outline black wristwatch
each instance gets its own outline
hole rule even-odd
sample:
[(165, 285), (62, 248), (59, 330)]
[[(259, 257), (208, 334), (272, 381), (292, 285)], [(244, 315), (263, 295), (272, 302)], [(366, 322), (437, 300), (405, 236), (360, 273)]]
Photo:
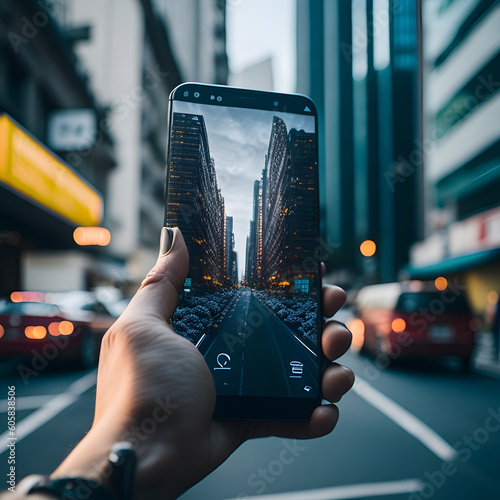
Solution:
[(105, 486), (97, 481), (86, 478), (72, 477), (65, 477), (52, 479), (48, 476), (29, 476), (19, 483), (17, 490), (27, 494), (41, 493), (60, 500), (130, 500), (132, 496), (136, 464), (136, 454), (130, 442), (120, 442), (113, 445), (109, 456), (110, 468), (110, 487)]

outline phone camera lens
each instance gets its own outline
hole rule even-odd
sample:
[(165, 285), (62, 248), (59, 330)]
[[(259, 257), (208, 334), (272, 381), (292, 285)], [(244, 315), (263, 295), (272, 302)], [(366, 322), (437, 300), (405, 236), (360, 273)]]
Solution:
[(194, 92), (194, 97), (197, 98), (200, 96), (199, 92)]
[(218, 96), (217, 99), (218, 102), (221, 102), (222, 101), (222, 97), (220, 96)]
[(214, 100), (215, 98), (214, 94), (213, 96), (212, 94), (210, 97), (210, 100)]
[(188, 97), (189, 96), (189, 92), (188, 91), (184, 91), (183, 95), (185, 96), (183, 97)]

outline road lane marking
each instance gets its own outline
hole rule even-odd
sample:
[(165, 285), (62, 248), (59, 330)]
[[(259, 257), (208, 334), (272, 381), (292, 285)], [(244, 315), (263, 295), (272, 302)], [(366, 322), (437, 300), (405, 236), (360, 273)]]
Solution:
[[(33, 396), (28, 396), (16, 397), (16, 411), (20, 411), (37, 409), (44, 405), (47, 402), (55, 397), (57, 395), (37, 395)], [(6, 413), (8, 410), (8, 400), (0, 400), (0, 413)]]
[[(247, 497), (250, 498), (256, 498), (259, 500), (340, 500), (362, 498), (366, 498), (386, 495), (407, 494), (419, 492), (423, 490), (423, 482), (417, 479), (404, 480), (385, 482), (359, 484), (308, 490), (280, 493)], [(237, 500), (236, 498), (226, 500)]]
[[(95, 369), (85, 375), (69, 385), (65, 392), (55, 396), (48, 401), (40, 408), (23, 419), (16, 424), (16, 444), (20, 441), (38, 429), (76, 401), (82, 394), (96, 384), (97, 370)], [(4, 453), (7, 449), (7, 442), (12, 439), (8, 430), (0, 435), (0, 454)]]
[(269, 311), (271, 316), (276, 320), (279, 322), (280, 326), (282, 326), (284, 330), (296, 340), (301, 343), (303, 347), (307, 349), (314, 357), (317, 357), (317, 353), (315, 352), (310, 348), (299, 338), (297, 336), (289, 326), (287, 325), (280, 319), (277, 316), (270, 308), (263, 303), (257, 298), (258, 299), (261, 306)]
[(196, 348), (199, 348), (200, 345), (206, 337), (208, 335), (204, 334), (203, 334), (201, 338), (199, 340), (196, 345)]
[(364, 380), (356, 375), (356, 381), (353, 389), (356, 394), (373, 406), (399, 426), (413, 436), (418, 440), (440, 459), (444, 461), (453, 461), (457, 459), (458, 455), (457, 451), (432, 429), (426, 424), (414, 415)]

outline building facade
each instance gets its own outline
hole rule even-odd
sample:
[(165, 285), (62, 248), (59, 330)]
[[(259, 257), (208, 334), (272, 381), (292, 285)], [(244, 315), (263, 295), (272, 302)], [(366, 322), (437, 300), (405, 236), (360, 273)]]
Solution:
[(210, 149), (207, 132), (203, 116), (184, 113), (174, 113), (172, 124), (169, 172), (167, 187), (167, 217), (169, 224), (181, 228), (190, 256), (190, 268), (188, 277), (192, 279), (192, 286), (221, 287), (232, 286), (233, 270), (232, 260), (233, 256), (234, 235), (232, 229), (232, 219), (226, 215), (223, 197), (218, 186), (214, 161), (210, 154)]
[(289, 292), (294, 291), (294, 283), (297, 279), (310, 284), (317, 269), (317, 260), (314, 253), (317, 246), (317, 232), (311, 221), (317, 220), (318, 215), (316, 175), (317, 164), (316, 159), (317, 151), (316, 134), (292, 129), (288, 132), (285, 122), (281, 118), (274, 116), (268, 150), (261, 178), (254, 183), (253, 219), (250, 224), (250, 233), (247, 239), (246, 269), (245, 274), (248, 284), (261, 289), (272, 290), (280, 289)]
[(179, 69), (185, 81), (220, 84), (226, 84), (229, 72), (226, 48), (226, 0), (152, 0), (155, 11), (165, 22), (169, 35), (169, 41), (175, 54)]
[[(61, 3), (46, 3), (27, 0), (12, 2), (1, 0), (0, 8), (0, 109), (2, 125), (0, 179), (0, 297), (8, 296), (12, 291), (29, 288), (45, 292), (69, 288), (87, 288), (111, 277), (115, 270), (110, 249), (78, 246), (73, 238), (73, 230), (80, 225), (98, 225), (110, 228), (108, 197), (111, 177), (117, 162), (113, 133), (106, 127), (107, 111), (89, 80), (73, 47), (87, 32), (68, 29), (59, 22), (63, 7)], [(82, 220), (77, 212), (93, 206), (98, 198), (100, 216)], [(39, 272), (54, 260), (59, 262), (58, 270), (40, 280)], [(70, 133), (65, 135), (57, 122), (61, 119)], [(83, 115), (88, 126), (80, 120)]]
[(500, 6), (498, 2), (485, 0), (475, 2), (423, 1), (423, 58), (422, 62), (424, 178), (425, 193), (423, 215), (425, 222), (423, 240), (412, 247), (410, 275), (415, 278), (434, 278), (441, 275), (466, 285), (469, 297), (477, 313), (484, 315), (489, 303), (496, 300), (500, 287), (500, 130), (500, 34), (498, 28), (500, 21)]
[(118, 164), (112, 176), (109, 197), (109, 216), (112, 235), (111, 248), (123, 261), (130, 280), (134, 282), (140, 281), (156, 260), (159, 230), (164, 222), (165, 154), (167, 136), (168, 98), (172, 89), (183, 81), (195, 80), (210, 83), (224, 83), (227, 76), (227, 59), (225, 49), (225, 2), (133, 0), (113, 0), (102, 2), (95, 0), (69, 0), (64, 18), (67, 25), (73, 27), (89, 27), (92, 35), (85, 43), (78, 44), (76, 49), (88, 69), (90, 79), (95, 82), (102, 99), (110, 109), (110, 124), (115, 134)]

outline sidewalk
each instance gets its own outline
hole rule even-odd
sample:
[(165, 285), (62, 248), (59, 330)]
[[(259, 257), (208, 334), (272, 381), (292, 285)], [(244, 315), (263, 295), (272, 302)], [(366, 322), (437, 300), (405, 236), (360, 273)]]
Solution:
[(491, 332), (478, 332), (476, 340), (477, 342), (475, 351), (473, 356), (472, 369), (477, 372), (497, 378), (500, 378), (500, 358), (499, 353), (495, 350), (493, 338)]

